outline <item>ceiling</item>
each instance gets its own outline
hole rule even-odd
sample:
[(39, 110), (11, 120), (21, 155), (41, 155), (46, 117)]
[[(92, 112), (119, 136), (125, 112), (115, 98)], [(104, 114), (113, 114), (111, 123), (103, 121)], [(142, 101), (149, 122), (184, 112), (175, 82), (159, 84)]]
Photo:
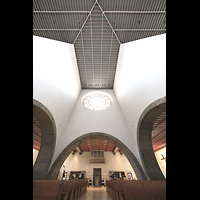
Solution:
[(74, 44), (75, 51), (82, 89), (112, 89), (113, 87), (120, 45), (124, 43), (160, 34), (166, 33), (166, 0), (153, 0), (149, 1), (141, 0), (128, 0), (124, 1), (118, 0), (67, 0), (53, 0), (49, 1), (45, 0), (33, 0), (33, 34), (39, 36), (68, 43)]
[(155, 121), (153, 126), (152, 135), (152, 143), (154, 152), (155, 152), (165, 147), (166, 147), (166, 111), (163, 111), (158, 117)]
[(89, 140), (86, 140), (88, 141), (84, 142), (77, 147), (79, 148), (81, 152), (95, 150), (96, 150), (112, 151), (113, 152), (116, 148), (116, 146), (106, 140), (102, 139), (93, 139)]
[(41, 142), (41, 130), (40, 125), (37, 119), (33, 116), (33, 148), (39, 151)]
[(107, 89), (113, 89), (114, 77), (118, 58), (119, 48), (120, 45), (116, 37), (97, 3), (93, 8), (90, 15), (87, 20), (75, 43), (74, 43), (79, 72), (83, 90), (84, 89), (90, 89), (94, 88)]

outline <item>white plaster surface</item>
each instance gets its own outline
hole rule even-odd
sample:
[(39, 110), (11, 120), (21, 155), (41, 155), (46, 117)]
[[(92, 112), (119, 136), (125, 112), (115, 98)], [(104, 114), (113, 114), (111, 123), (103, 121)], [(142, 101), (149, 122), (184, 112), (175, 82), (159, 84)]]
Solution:
[(113, 99), (113, 103), (108, 109), (101, 111), (95, 111), (87, 109), (82, 103), (81, 99), (87, 92), (91, 92), (96, 90), (81, 90), (80, 80), (76, 60), (75, 53), (73, 45), (49, 39), (33, 36), (33, 98), (45, 105), (49, 110), (53, 116), (56, 123), (56, 145), (51, 165), (56, 159), (63, 149), (75, 139), (81, 135), (93, 132), (100, 132), (109, 134), (121, 140), (133, 153), (141, 164), (137, 143), (137, 124), (141, 114), (148, 105), (160, 98), (166, 96), (166, 34), (160, 35), (131, 42), (121, 45), (120, 48), (118, 61), (114, 85), (114, 89), (102, 90), (98, 90), (109, 93)]
[[(131, 172), (134, 179), (136, 179), (135, 173), (134, 172), (129, 162), (123, 153), (122, 156), (118, 151), (114, 156), (112, 152), (104, 152), (105, 164), (97, 164), (89, 163), (91, 154), (90, 152), (83, 152), (82, 154), (76, 153), (73, 156), (72, 152), (68, 157), (63, 164), (65, 167), (65, 172), (67, 172), (67, 180), (70, 173), (70, 171), (86, 171), (86, 178), (91, 179), (93, 179), (93, 168), (101, 168), (102, 179), (106, 179), (108, 180), (110, 179), (109, 175), (109, 171), (124, 171), (127, 178), (127, 172)], [(62, 175), (63, 170), (60, 174)]]
[(60, 137), (62, 136), (63, 132), (66, 127), (81, 89), (80, 80), (76, 62), (76, 59), (73, 45), (49, 39), (36, 36), (33, 36), (33, 99), (37, 100), (47, 107), (53, 116), (56, 124), (56, 132), (57, 136), (56, 141), (56, 146), (59, 141)]
[(160, 98), (166, 96), (166, 33), (161, 35), (155, 36), (123, 44), (120, 47), (119, 55), (115, 79), (114, 86), (114, 91), (115, 93), (124, 117), (128, 128), (132, 137), (132, 144), (131, 149), (140, 162), (141, 162), (138, 150), (137, 139), (137, 127), (138, 121), (142, 113), (148, 105)]

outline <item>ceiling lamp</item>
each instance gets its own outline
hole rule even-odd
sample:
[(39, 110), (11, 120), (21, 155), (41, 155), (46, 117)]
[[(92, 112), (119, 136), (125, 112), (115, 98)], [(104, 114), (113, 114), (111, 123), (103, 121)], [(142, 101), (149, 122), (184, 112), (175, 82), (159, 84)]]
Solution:
[(97, 92), (93, 92), (87, 93), (87, 94), (83, 96), (82, 101), (83, 103), (88, 109), (93, 110), (104, 110), (108, 108), (112, 103), (113, 102), (112, 97), (108, 94), (104, 92), (96, 91)]

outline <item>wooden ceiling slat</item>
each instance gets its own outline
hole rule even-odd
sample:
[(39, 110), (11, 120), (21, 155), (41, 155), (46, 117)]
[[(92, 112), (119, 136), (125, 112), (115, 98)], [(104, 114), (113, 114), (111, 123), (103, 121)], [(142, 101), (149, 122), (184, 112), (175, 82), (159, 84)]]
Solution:
[(40, 147), (38, 147), (38, 146), (33, 144), (33, 149), (35, 149), (39, 151)]
[(152, 143), (154, 151), (155, 152), (165, 147), (166, 147), (166, 111), (165, 111), (161, 113), (162, 114), (158, 116), (154, 123), (152, 131)]
[(97, 150), (112, 151), (116, 148), (116, 146), (109, 142), (104, 139), (93, 139), (86, 141), (82, 143), (78, 146), (81, 151), (86, 151)]
[(33, 148), (39, 151), (41, 143), (41, 130), (40, 125), (36, 118), (33, 116)]

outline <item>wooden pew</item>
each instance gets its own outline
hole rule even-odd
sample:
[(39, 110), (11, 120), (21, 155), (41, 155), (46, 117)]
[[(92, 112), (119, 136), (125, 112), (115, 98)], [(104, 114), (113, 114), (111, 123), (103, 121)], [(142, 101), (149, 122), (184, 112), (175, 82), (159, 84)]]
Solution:
[(88, 181), (86, 180), (79, 180), (80, 184), (80, 196), (84, 193), (85, 193), (87, 189)]
[(116, 180), (107, 180), (106, 183), (106, 189), (109, 194), (113, 199), (114, 200), (141, 200), (145, 199), (144, 200), (148, 199), (149, 200), (165, 200), (166, 198), (166, 181), (140, 181)]
[(73, 189), (70, 183), (71, 182), (67, 180), (63, 180), (65, 181), (62, 181), (62, 187), (61, 196), (61, 200), (69, 200), (67, 199), (72, 200), (73, 200)]
[(113, 196), (113, 189), (114, 185), (111, 183), (114, 181), (110, 180), (106, 180), (106, 190), (110, 196), (114, 199)]
[(122, 180), (118, 180), (115, 185), (115, 194), (116, 200), (125, 200), (125, 195), (123, 185), (124, 181)]
[(33, 180), (33, 200), (60, 200), (61, 192), (62, 188), (62, 184), (61, 184), (60, 180)]
[(113, 199), (114, 200), (123, 200), (125, 199), (124, 196), (123, 186), (124, 180), (109, 180), (107, 181), (106, 182), (106, 189), (109, 194)]
[(128, 200), (147, 200), (145, 199), (152, 200), (166, 200), (166, 181), (128, 181), (123, 184), (123, 186), (125, 195), (125, 199)]
[(62, 183), (63, 184), (62, 189), (61, 196), (61, 200), (68, 200), (66, 199), (73, 200), (77, 200), (85, 191), (86, 193), (87, 187), (87, 180), (63, 180)]
[(87, 180), (61, 180), (63, 181), (57, 180), (33, 180), (33, 200), (77, 200), (87, 189)]

